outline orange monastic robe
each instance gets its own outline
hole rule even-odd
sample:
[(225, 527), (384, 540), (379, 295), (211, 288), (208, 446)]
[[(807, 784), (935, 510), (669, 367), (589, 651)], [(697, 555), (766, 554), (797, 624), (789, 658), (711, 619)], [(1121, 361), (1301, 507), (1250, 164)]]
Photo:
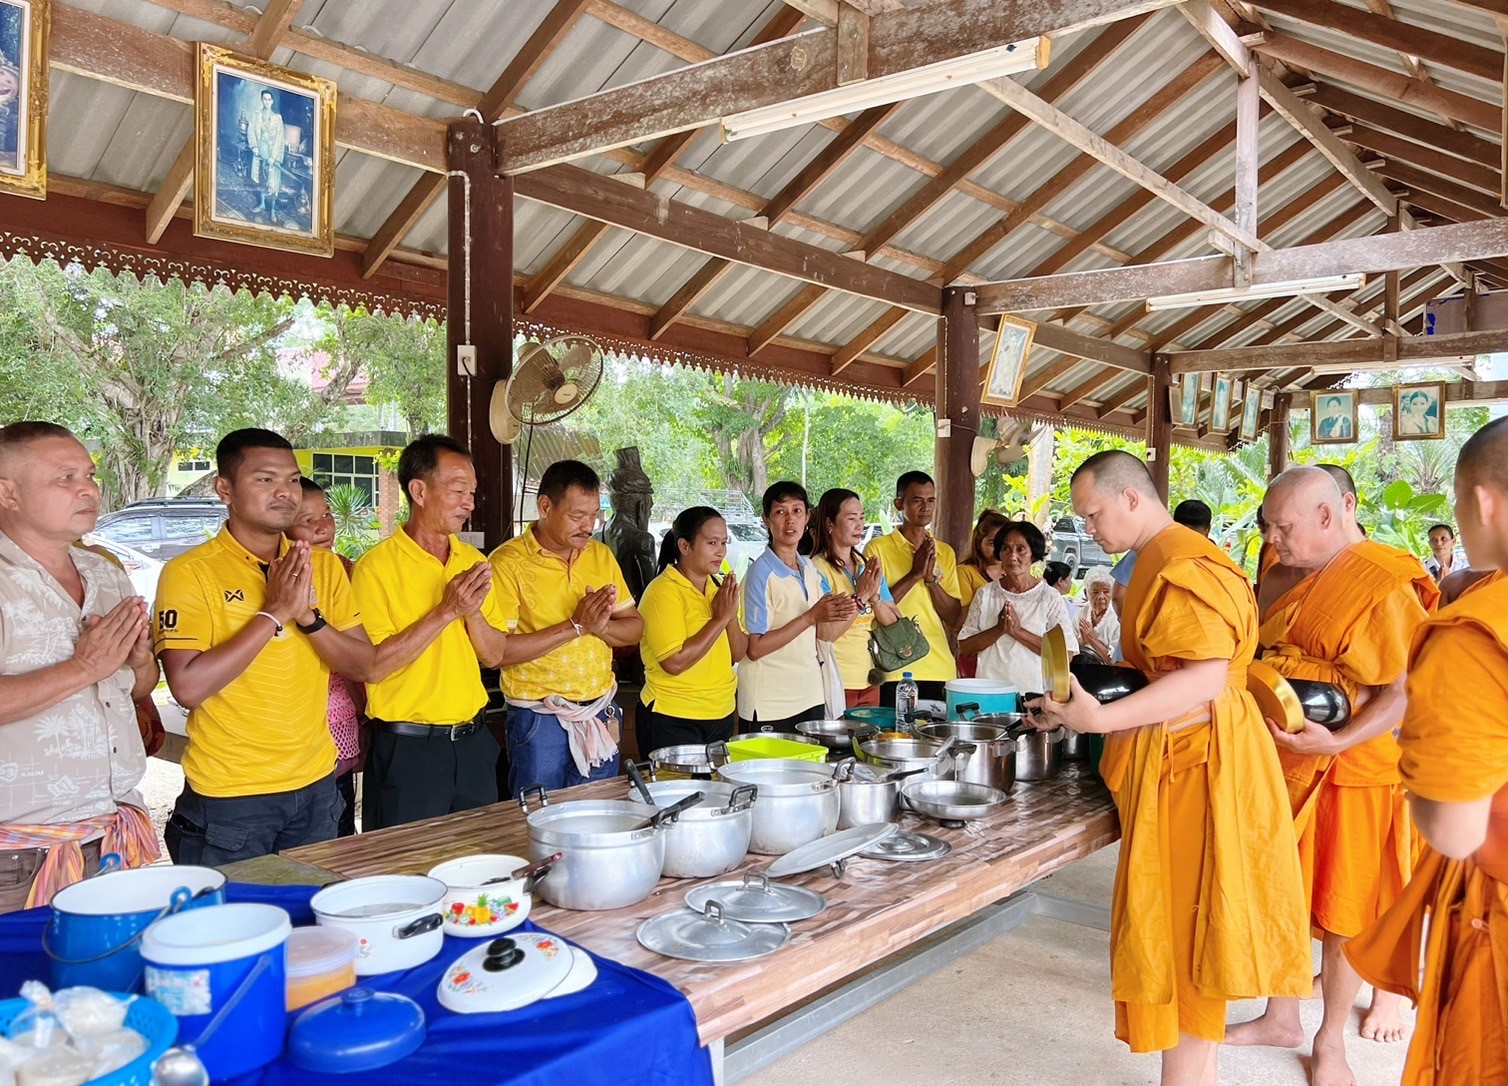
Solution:
[[(1442, 803), (1466, 803), (1494, 797), (1487, 843), (1468, 861), (1451, 861), (1428, 847), (1403, 895), (1379, 921), (1347, 945), (1346, 954), (1366, 981), (1417, 1001), (1418, 1014), (1403, 1076), (1403, 1086), (1503, 1086), (1508, 1082), (1508, 580), (1501, 577), (1474, 587), (1422, 627), (1413, 644), (1407, 682), (1408, 706), (1400, 734), (1404, 787), (1423, 798)], [(1423, 980), (1419, 983), (1421, 945), (1423, 949)]]
[(1312, 991), (1311, 964), (1297, 851), (1277, 757), (1260, 712), (1245, 688), (1245, 671), (1257, 648), (1255, 603), (1245, 575), (1217, 546), (1187, 527), (1169, 526), (1140, 552), (1123, 610), (1123, 646), (1128, 663), (1156, 679), (1192, 661), (1216, 659), (1230, 663), (1228, 685), (1209, 707), (1207, 723), (1161, 722), (1109, 736), (1100, 769), (1120, 812), (1122, 842), (1111, 916), (1112, 987), (1117, 1006), (1117, 1035), (1137, 1052), (1174, 1048), (1181, 1032), (1216, 1042), (1224, 1037), (1226, 1000), (1262, 996), (1302, 996)]
[(1280, 560), (1276, 547), (1264, 540), (1259, 550), (1257, 575), (1255, 581), (1255, 586), (1259, 591), (1263, 579), (1270, 570), (1280, 564)]
[[(1398, 769), (1399, 747), (1391, 730), (1333, 757), (1298, 754), (1279, 748), (1296, 828), (1313, 926), (1344, 937), (1353, 937), (1380, 915), (1402, 890), (1414, 866), (1409, 821)], [(1428, 616), (1415, 580), (1434, 584), (1417, 560), (1369, 540), (1349, 545), (1322, 569), (1311, 573), (1273, 603), (1260, 630), (1261, 658), (1287, 677), (1320, 680), (1342, 686), (1355, 707), (1364, 688), (1390, 685), (1403, 675), (1413, 634)]]

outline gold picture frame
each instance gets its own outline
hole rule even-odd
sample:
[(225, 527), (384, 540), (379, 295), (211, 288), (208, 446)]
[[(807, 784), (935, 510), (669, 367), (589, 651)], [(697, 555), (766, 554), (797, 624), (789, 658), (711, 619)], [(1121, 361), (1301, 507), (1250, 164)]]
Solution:
[(1445, 385), (1442, 381), (1394, 386), (1392, 427), (1394, 441), (1435, 440), (1445, 438)]
[(46, 126), (49, 92), (49, 61), (48, 54), (52, 0), (0, 0), (0, 192), (35, 199), (45, 199), (47, 190), (46, 151)]
[(202, 237), (322, 256), (333, 254), (334, 131), (337, 89), (332, 81), (293, 71), (205, 43), (198, 43), (195, 107), (196, 163), (194, 233)]
[(996, 338), (980, 399), (983, 404), (1010, 408), (1016, 404), (1027, 367), (1036, 328), (1036, 323), (1007, 314), (1001, 316)]
[(1323, 390), (1312, 393), (1310, 416), (1311, 424), (1311, 445), (1355, 443), (1358, 432), (1358, 393), (1353, 390)]

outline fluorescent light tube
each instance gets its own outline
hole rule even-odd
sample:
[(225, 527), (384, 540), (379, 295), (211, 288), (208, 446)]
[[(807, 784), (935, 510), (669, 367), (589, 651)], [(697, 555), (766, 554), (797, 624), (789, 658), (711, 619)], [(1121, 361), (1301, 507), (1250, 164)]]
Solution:
[(1147, 312), (1186, 308), (1245, 300), (1328, 293), (1334, 291), (1359, 288), (1365, 284), (1365, 273), (1349, 273), (1345, 274), (1282, 282), (1254, 284), (1243, 288), (1234, 287), (1149, 298), (1145, 304)]
[(915, 98), (1016, 73), (1046, 68), (1051, 51), (1048, 38), (1036, 37), (879, 78), (857, 82), (803, 98), (724, 117), (722, 121), (723, 139), (729, 142), (797, 127), (881, 105)]

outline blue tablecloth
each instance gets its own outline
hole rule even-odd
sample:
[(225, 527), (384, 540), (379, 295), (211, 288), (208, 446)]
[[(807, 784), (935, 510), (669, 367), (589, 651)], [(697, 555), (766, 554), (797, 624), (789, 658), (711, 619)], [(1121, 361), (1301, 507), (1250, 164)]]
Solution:
[[(673, 986), (654, 976), (593, 955), (600, 975), (587, 990), (508, 1013), (457, 1015), (440, 1008), (435, 991), (444, 969), (478, 942), (446, 936), (443, 952), (426, 965), (404, 972), (361, 979), (366, 986), (402, 993), (418, 1002), (426, 1014), (429, 1036), (424, 1046), (409, 1057), (374, 1074), (389, 1082), (442, 1082), (450, 1086), (557, 1086), (712, 1086), (710, 1057), (698, 1042), (695, 1020), (689, 1003)], [(43, 908), (0, 916), (0, 999), (15, 995), (24, 980), (49, 978), (40, 939), (51, 909)], [(314, 922), (307, 902), (317, 888), (232, 884), (228, 887), (228, 900), (263, 902), (286, 908), (297, 927)], [(312, 1073), (281, 1059), (259, 1073), (238, 1080), (248, 1086), (305, 1086), (312, 1083), (351, 1083), (351, 1076)]]

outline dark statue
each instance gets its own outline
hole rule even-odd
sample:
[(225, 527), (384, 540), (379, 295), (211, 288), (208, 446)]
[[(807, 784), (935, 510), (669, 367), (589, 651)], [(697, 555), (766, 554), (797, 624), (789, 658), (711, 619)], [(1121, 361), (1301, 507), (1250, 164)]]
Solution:
[(657, 543), (653, 535), (647, 530), (653, 502), (652, 484), (642, 468), (637, 447), (616, 449), (617, 466), (609, 475), (607, 483), (614, 515), (603, 533), (604, 541), (613, 553), (635, 600), (641, 598), (644, 589), (657, 573)]

